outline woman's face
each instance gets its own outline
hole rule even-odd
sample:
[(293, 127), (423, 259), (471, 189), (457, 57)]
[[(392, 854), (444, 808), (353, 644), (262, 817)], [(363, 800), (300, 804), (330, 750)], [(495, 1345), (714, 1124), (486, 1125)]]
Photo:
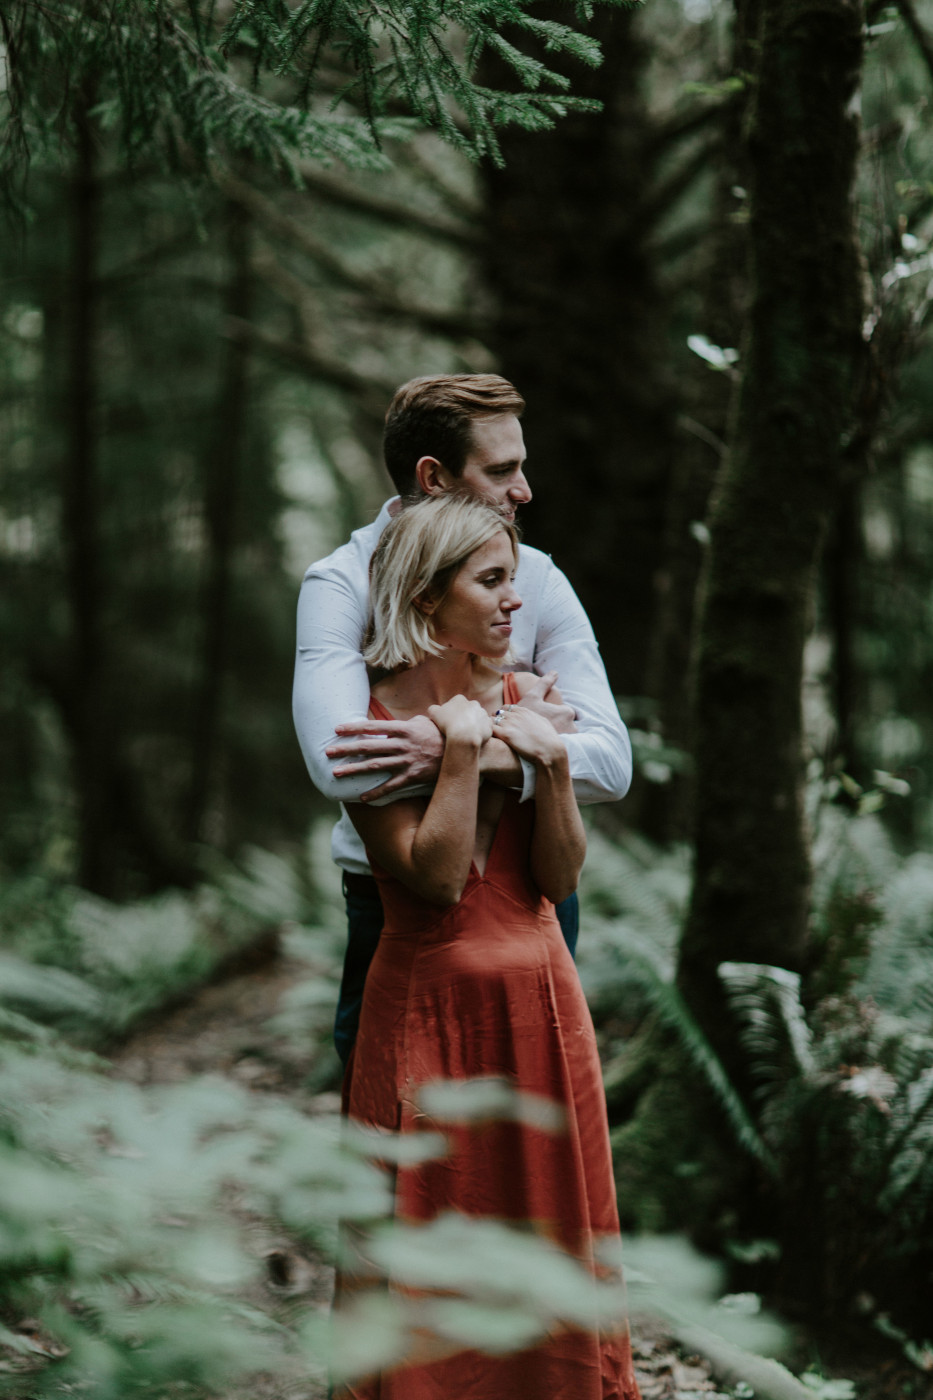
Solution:
[(513, 585), (515, 564), (510, 537), (501, 531), (472, 553), (458, 571), (444, 599), (431, 610), (434, 637), (440, 644), (454, 649), (492, 658), (504, 657), (508, 650), (511, 634), (511, 614), (522, 605)]

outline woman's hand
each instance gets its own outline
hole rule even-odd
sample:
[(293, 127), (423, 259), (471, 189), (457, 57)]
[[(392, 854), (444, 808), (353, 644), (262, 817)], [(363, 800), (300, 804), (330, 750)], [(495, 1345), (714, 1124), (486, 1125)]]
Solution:
[(566, 749), (551, 721), (533, 710), (520, 704), (503, 707), (493, 719), (492, 734), (500, 738), (522, 757), (538, 764), (549, 766), (566, 759)]
[(480, 703), (458, 695), (441, 705), (430, 705), (426, 713), (444, 736), (446, 743), (461, 742), (480, 748), (493, 734), (492, 718)]
[(548, 720), (558, 733), (576, 733), (576, 715), (573, 707), (563, 701), (561, 694), (556, 685), (557, 671), (552, 671), (541, 677), (535, 677), (533, 682), (525, 687), (518, 702), (523, 707), (533, 711)]

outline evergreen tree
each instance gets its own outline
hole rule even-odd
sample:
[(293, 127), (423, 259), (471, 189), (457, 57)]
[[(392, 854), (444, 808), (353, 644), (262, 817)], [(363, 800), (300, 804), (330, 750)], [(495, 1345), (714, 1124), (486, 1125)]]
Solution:
[(803, 806), (804, 765), (801, 699), (804, 645), (811, 625), (818, 555), (843, 479), (843, 438), (851, 427), (862, 349), (863, 293), (853, 216), (857, 130), (851, 107), (863, 60), (859, 7), (798, 0), (767, 0), (762, 12), (760, 62), (749, 132), (751, 286), (744, 366), (734, 432), (710, 522), (711, 540), (700, 622), (695, 735), (697, 769), (695, 886), (680, 951), (680, 979), (696, 1014), (728, 1057), (729, 1037), (717, 967), (725, 959), (803, 968), (807, 946), (810, 866)]

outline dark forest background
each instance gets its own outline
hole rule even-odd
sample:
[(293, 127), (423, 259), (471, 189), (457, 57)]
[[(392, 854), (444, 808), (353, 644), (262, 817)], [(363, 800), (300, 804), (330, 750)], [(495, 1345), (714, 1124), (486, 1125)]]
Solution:
[[(651, 0), (643, 6), (406, 6), (20, 3), (1, 16), (4, 219), (0, 265), (0, 1023), (12, 1087), (0, 1124), (3, 1151), (46, 1172), (90, 1166), (22, 1126), (45, 1063), (53, 1102), (72, 1074), (99, 1075), (85, 1060), (246, 952), (287, 936), (309, 962), (288, 1032), (306, 1047), (308, 1083), (324, 1091), (338, 1081), (325, 1041), (342, 934), (325, 839), (331, 812), (306, 778), (289, 706), (297, 590), (303, 569), (372, 517), (391, 488), (380, 461), (381, 417), (394, 386), (421, 372), (499, 370), (522, 389), (533, 501), (522, 519), (528, 541), (553, 553), (587, 608), (636, 747), (637, 779), (624, 804), (591, 810), (580, 963), (602, 1042), (623, 1218), (636, 1231), (679, 1231), (728, 1264), (734, 1289), (762, 1295), (808, 1327), (881, 1336), (924, 1375), (933, 1255), (933, 5), (906, 0)], [(116, 1395), (151, 1382), (113, 1316), (127, 1304), (118, 1290), (86, 1314), (61, 1302), (82, 1275), (66, 1227), (34, 1203), (30, 1234), (0, 1186), (0, 1223), (17, 1237), (0, 1264), (0, 1343), (26, 1309), (69, 1334), (78, 1372), (110, 1346)], [(216, 1384), (201, 1357), (171, 1375)]]

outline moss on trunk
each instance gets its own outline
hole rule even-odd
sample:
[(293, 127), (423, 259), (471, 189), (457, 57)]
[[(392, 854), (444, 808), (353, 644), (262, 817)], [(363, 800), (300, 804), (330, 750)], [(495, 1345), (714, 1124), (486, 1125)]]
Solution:
[(734, 429), (711, 515), (711, 542), (701, 604), (696, 689), (696, 881), (681, 949), (680, 982), (700, 1020), (727, 1059), (734, 1058), (715, 968), (726, 958), (801, 967), (805, 963), (810, 867), (802, 797), (804, 771), (801, 706), (802, 654), (810, 622), (816, 567), (826, 528), (841, 494), (843, 450), (861, 351), (861, 276), (851, 203), (858, 135), (855, 103), (862, 51), (862, 9), (850, 0), (765, 0), (756, 93), (747, 133), (750, 203), (751, 300)]

